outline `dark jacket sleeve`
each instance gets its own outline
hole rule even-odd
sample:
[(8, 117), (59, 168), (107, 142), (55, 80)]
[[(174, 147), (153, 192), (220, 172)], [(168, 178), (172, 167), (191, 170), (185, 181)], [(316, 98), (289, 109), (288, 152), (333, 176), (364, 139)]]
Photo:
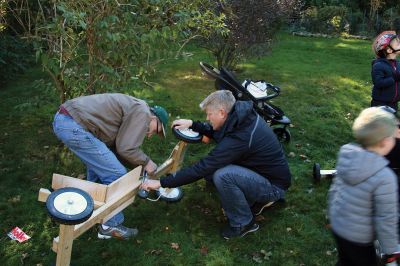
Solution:
[(180, 186), (194, 182), (204, 177), (213, 174), (217, 170), (234, 162), (238, 160), (242, 155), (242, 154), (248, 150), (248, 144), (241, 140), (227, 136), (205, 157), (198, 162), (191, 166), (183, 169), (175, 173), (175, 175), (170, 175), (164, 178), (160, 179), (161, 186), (171, 188)]
[(372, 71), (372, 78), (375, 88), (378, 89), (389, 88), (395, 84), (395, 81), (393, 77), (392, 71), (390, 66), (386, 66), (382, 63), (380, 62), (376, 62), (378, 63), (373, 64)]
[(197, 121), (193, 121), (191, 128), (192, 130), (200, 133), (201, 134), (211, 138), (213, 137), (214, 131), (212, 127), (209, 123)]

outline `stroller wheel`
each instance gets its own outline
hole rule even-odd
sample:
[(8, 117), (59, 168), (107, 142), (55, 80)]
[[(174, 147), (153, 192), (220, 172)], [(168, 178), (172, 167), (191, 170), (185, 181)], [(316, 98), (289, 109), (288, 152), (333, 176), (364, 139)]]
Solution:
[(278, 139), (281, 143), (289, 143), (291, 138), (291, 135), (289, 131), (285, 128), (280, 127), (278, 128), (274, 128), (273, 130), (276, 135)]

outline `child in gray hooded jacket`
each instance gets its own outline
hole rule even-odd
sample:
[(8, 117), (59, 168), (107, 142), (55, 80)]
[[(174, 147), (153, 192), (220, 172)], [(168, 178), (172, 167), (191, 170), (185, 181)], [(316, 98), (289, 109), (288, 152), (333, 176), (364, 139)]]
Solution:
[(333, 232), (337, 245), (339, 259), (337, 265), (377, 265), (373, 240), (379, 240), (383, 254), (395, 254), (398, 250), (398, 190), (397, 177), (388, 166), (388, 162), (384, 157), (393, 147), (395, 143), (394, 135), (397, 129), (397, 122), (393, 115), (376, 107), (371, 107), (362, 111), (353, 124), (353, 134), (358, 144), (347, 144), (341, 147), (338, 157), (337, 166), (337, 173), (329, 192), (329, 216)]

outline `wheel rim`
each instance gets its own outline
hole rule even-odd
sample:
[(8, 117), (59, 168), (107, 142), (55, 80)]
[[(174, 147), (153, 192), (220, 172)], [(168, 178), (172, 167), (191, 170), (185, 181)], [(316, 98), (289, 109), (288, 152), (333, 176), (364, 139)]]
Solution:
[(179, 132), (185, 136), (186, 137), (192, 138), (196, 138), (200, 135), (199, 133), (194, 131), (190, 129), (179, 129)]
[(54, 198), (54, 208), (61, 213), (68, 215), (76, 215), (81, 213), (87, 208), (87, 204), (88, 204), (86, 200), (83, 196), (78, 193), (74, 192), (65, 192), (58, 195)]
[(163, 187), (159, 188), (159, 192), (161, 196), (162, 197), (170, 199), (174, 199), (179, 197), (181, 192), (180, 191), (179, 189), (175, 188), (170, 189), (162, 188)]

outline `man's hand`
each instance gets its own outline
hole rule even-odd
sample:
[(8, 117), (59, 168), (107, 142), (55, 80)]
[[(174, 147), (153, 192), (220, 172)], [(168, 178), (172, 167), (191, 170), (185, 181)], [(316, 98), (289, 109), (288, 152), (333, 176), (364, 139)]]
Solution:
[(150, 176), (154, 174), (157, 169), (157, 165), (150, 159), (144, 168), (144, 169)]
[(191, 127), (193, 123), (193, 121), (188, 119), (179, 119), (172, 122), (172, 127), (174, 127), (178, 129), (185, 129)]
[(140, 188), (145, 190), (147, 191), (152, 190), (156, 190), (161, 187), (160, 181), (158, 180), (147, 179), (140, 187)]

